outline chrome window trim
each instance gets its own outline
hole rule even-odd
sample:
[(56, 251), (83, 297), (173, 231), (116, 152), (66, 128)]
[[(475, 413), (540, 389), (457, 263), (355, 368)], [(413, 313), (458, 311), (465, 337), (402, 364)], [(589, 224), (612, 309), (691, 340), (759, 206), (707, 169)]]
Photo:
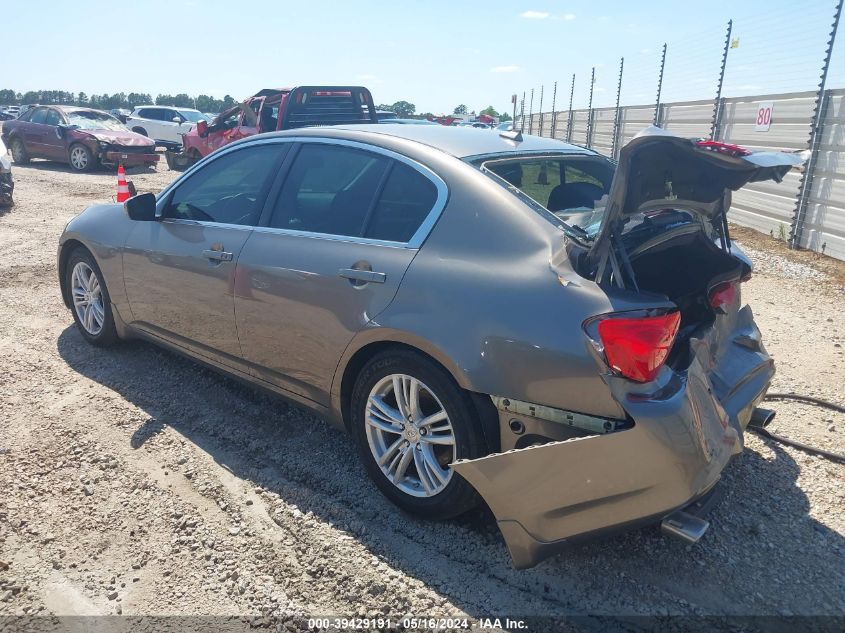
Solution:
[[(419, 173), (435, 185), (437, 196), (431, 209), (409, 241), (405, 242), (319, 233), (263, 226), (250, 226), (249, 229), (265, 233), (307, 237), (317, 239), (413, 249), (419, 249), (440, 217), (448, 201), (449, 193), (448, 187), (443, 179), (428, 167), (404, 155), (382, 147), (363, 142), (328, 137), (290, 136), (291, 137), (257, 139), (228, 148), (223, 148), (214, 152), (210, 161), (216, 160), (229, 153), (257, 145), (291, 143), (336, 145), (349, 147), (378, 154), (405, 164)], [(193, 166), (158, 194), (156, 217), (163, 220), (164, 203), (171, 191), (192, 174), (201, 166), (206, 164), (207, 159), (203, 159)], [(187, 221), (209, 226), (230, 226), (243, 228), (243, 225), (225, 225), (213, 222)]]
[(163, 218), (159, 221), (164, 224), (173, 224), (191, 226), (214, 227), (250, 231), (254, 230), (257, 227), (250, 225), (245, 225), (226, 223), (192, 220), (180, 218)]

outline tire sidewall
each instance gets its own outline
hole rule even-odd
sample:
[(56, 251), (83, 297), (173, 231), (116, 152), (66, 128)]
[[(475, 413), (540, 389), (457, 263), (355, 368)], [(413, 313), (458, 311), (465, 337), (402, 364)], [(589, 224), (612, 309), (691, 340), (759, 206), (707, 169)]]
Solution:
[(391, 500), (405, 510), (429, 518), (448, 518), (469, 510), (479, 502), (479, 497), (467, 481), (454, 472), (444, 490), (432, 497), (414, 497), (403, 492), (389, 481), (379, 467), (370, 449), (366, 432), (365, 410), (370, 392), (378, 381), (390, 374), (405, 374), (419, 379), (436, 395), (448, 414), (456, 441), (455, 451), (456, 459), (473, 459), (485, 454), (484, 442), (469, 398), (446, 372), (433, 362), (418, 354), (402, 351), (380, 353), (366, 364), (356, 380), (351, 399), (350, 416), (351, 426), (361, 458), (370, 476), (382, 492)]
[[(81, 143), (73, 143), (68, 150), (68, 163), (74, 171), (81, 172), (88, 172), (94, 169), (96, 160), (92, 151), (88, 147)], [(71, 156), (75, 148), (82, 148), (87, 154), (88, 160), (84, 168), (78, 168), (72, 163)]]
[[(101, 271), (94, 258), (87, 250), (77, 247), (69, 256), (65, 272), (65, 289), (70, 300), (72, 313), (75, 324), (85, 340), (93, 345), (103, 346), (113, 343), (117, 338), (116, 331), (108, 289)], [(101, 288), (104, 311), (104, 321), (100, 332), (96, 335), (90, 334), (81, 323), (73, 302), (72, 285), (72, 277), (74, 268), (80, 262), (84, 262), (94, 271)]]
[[(16, 164), (23, 164), (28, 163), (30, 159), (24, 143), (20, 138), (14, 137), (9, 144), (12, 154), (13, 160)], [(19, 158), (15, 158), (15, 148), (18, 147)]]

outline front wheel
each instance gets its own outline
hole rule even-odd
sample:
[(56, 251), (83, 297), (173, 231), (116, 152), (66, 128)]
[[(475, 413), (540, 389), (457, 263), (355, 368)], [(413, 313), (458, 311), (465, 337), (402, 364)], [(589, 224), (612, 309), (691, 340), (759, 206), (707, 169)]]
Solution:
[(83, 337), (91, 344), (99, 346), (107, 346), (113, 344), (118, 340), (108, 291), (101, 272), (92, 255), (85, 249), (78, 247), (69, 256), (65, 276), (66, 292), (71, 301), (74, 320)]
[(69, 150), (69, 164), (75, 171), (84, 172), (91, 171), (94, 167), (96, 163), (96, 159), (90, 149), (84, 145), (78, 143), (71, 146)]
[(469, 397), (442, 368), (422, 355), (410, 351), (396, 350), (377, 355), (364, 366), (356, 382), (351, 399), (351, 421), (361, 456), (369, 475), (388, 498), (405, 510), (432, 519), (448, 518), (463, 513), (478, 504), (479, 498), (474, 489), (461, 477), (453, 472), (451, 465), (456, 459), (475, 458), (485, 455), (485, 447), (475, 412)]

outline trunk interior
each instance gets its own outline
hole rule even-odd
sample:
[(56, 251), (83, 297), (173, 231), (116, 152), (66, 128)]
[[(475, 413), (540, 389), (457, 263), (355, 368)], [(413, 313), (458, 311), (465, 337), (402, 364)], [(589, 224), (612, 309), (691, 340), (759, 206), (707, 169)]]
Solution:
[[(712, 325), (717, 314), (710, 304), (709, 294), (713, 287), (722, 282), (739, 280), (750, 268), (747, 263), (723, 250), (700, 230), (688, 231), (675, 236), (667, 235), (659, 243), (649, 246), (648, 242), (632, 250), (631, 266), (640, 290), (664, 295), (677, 305), (681, 314), (681, 323), (677, 338), (678, 343), (683, 343), (698, 329)], [(676, 343), (669, 361), (671, 365), (677, 368), (685, 367), (688, 360), (689, 345)]]

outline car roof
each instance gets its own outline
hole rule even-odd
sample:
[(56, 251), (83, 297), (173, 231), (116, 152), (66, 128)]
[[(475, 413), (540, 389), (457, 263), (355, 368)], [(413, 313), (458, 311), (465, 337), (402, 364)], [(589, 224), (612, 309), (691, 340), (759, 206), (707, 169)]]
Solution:
[(108, 112), (100, 109), (86, 107), (76, 106), (58, 105), (48, 104), (44, 104), (39, 107), (48, 107), (57, 109), (66, 114), (70, 113), (83, 111), (88, 112), (95, 112), (104, 114), (108, 114)]
[(377, 124), (367, 124), (345, 125), (295, 129), (277, 133), (281, 135), (333, 136), (332, 131), (349, 131), (376, 136), (383, 135), (417, 142), (435, 148), (459, 158), (464, 159), (471, 157), (502, 154), (546, 152), (567, 152), (587, 154), (595, 154), (594, 151), (554, 139), (524, 134), (521, 141), (512, 140), (493, 130), (469, 127), (458, 127), (438, 125), (416, 125), (394, 124), (383, 121)]

